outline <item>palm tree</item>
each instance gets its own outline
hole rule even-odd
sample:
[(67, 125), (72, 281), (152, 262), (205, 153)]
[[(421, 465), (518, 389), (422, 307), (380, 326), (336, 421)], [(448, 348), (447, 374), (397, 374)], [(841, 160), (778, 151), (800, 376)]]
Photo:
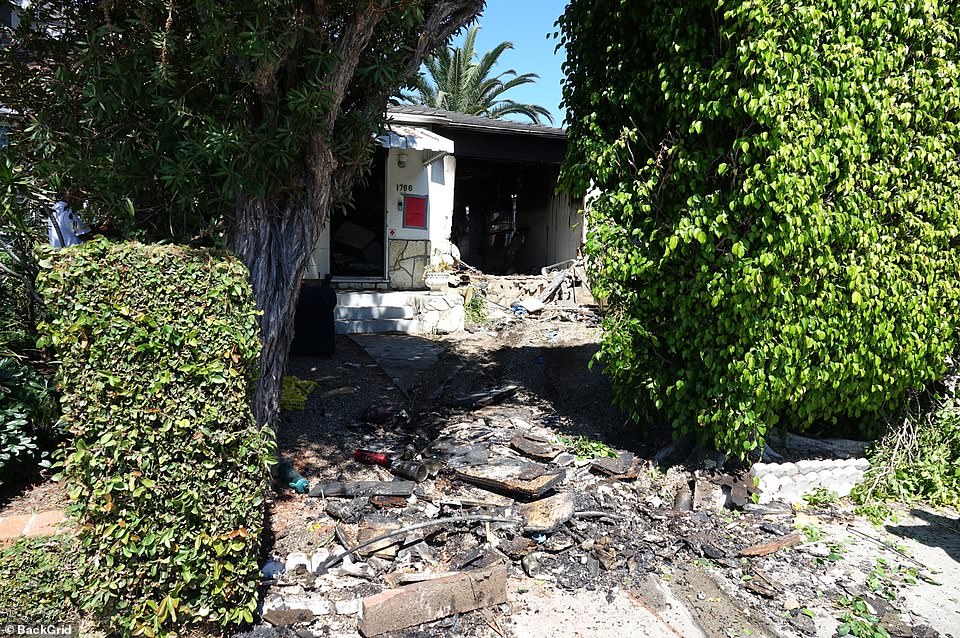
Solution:
[(412, 82), (414, 93), (401, 95), (406, 102), (474, 115), (496, 118), (502, 118), (508, 115), (519, 115), (527, 117), (533, 124), (541, 124), (543, 119), (552, 124), (553, 119), (548, 110), (540, 105), (520, 103), (500, 97), (514, 87), (534, 83), (538, 76), (532, 73), (517, 74), (512, 68), (495, 76), (490, 75), (503, 52), (515, 48), (511, 42), (502, 42), (481, 57), (478, 63), (474, 61), (477, 56), (474, 46), (479, 27), (471, 27), (462, 47), (449, 47), (434, 56), (425, 58), (424, 63), (427, 73), (418, 75)]

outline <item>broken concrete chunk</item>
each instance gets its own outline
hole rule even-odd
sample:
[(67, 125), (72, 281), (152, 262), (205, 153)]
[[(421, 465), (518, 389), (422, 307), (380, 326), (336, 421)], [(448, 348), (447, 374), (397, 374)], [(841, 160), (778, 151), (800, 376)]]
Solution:
[(547, 533), (554, 532), (558, 527), (572, 518), (575, 510), (573, 494), (568, 492), (520, 505), (519, 512), (524, 521), (524, 531), (528, 533)]
[[(398, 522), (370, 517), (365, 517), (358, 530), (357, 539), (358, 544), (362, 544), (372, 539), (397, 530), (401, 527)], [(380, 558), (392, 559), (396, 557), (399, 545), (404, 540), (399, 537), (394, 537), (373, 544), (360, 550), (360, 554), (365, 556), (374, 555)]]
[(506, 602), (506, 590), (507, 568), (501, 565), (487, 570), (465, 572), (449, 577), (427, 581), (389, 590), (364, 599), (358, 628), (364, 636), (375, 636), (437, 620), (451, 615), (500, 604)]
[(345, 497), (350, 498), (358, 496), (402, 496), (407, 497), (413, 494), (416, 484), (412, 481), (364, 481), (338, 482), (337, 481), (321, 483), (313, 487), (309, 492), (309, 496), (325, 498), (330, 497)]
[(705, 479), (698, 478), (695, 483), (693, 494), (693, 499), (692, 506), (695, 511), (705, 510), (712, 511), (717, 511), (722, 510), (726, 502), (726, 498), (721, 487)]
[(324, 598), (306, 597), (302, 595), (291, 597), (276, 597), (265, 602), (262, 618), (273, 626), (285, 626), (312, 621), (315, 616), (324, 615), (330, 613), (330, 605)]
[(630, 472), (634, 469), (635, 455), (629, 452), (624, 451), (619, 453), (617, 457), (601, 457), (593, 459), (591, 465), (592, 469), (607, 475), (628, 478), (636, 478), (636, 472)]
[(313, 620), (314, 615), (310, 610), (302, 608), (295, 609), (265, 609), (262, 615), (263, 620), (274, 626), (286, 626)]
[(529, 298), (515, 302), (514, 306), (523, 308), (527, 313), (532, 314), (539, 312), (546, 306), (540, 299)]
[(436, 503), (467, 507), (508, 507), (514, 504), (513, 500), (497, 494), (471, 486), (458, 484), (446, 484), (441, 491), (435, 484), (427, 483), (425, 490), (426, 497)]
[(577, 458), (574, 455), (567, 452), (562, 452), (552, 459), (554, 464), (563, 467), (573, 464)]
[(340, 601), (336, 601), (334, 604), (334, 612), (341, 615), (357, 615), (360, 611), (362, 603), (362, 599), (350, 599), (352, 600)]
[(291, 574), (296, 574), (301, 572), (305, 573), (311, 571), (310, 559), (304, 552), (292, 552), (287, 557), (284, 567), (284, 571)]

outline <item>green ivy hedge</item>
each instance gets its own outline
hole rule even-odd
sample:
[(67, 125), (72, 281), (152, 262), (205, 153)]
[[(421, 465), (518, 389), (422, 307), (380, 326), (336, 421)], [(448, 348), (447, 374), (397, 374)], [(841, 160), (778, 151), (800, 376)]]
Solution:
[(257, 315), (245, 268), (236, 258), (216, 251), (96, 241), (63, 250), (41, 249), (38, 287), (48, 306), (50, 320), (40, 326), (42, 346), (53, 345), (60, 360), (58, 380), (62, 393), (63, 420), (74, 437), (63, 464), (62, 475), (79, 518), (81, 546), (88, 564), (86, 606), (121, 635), (166, 635), (186, 625), (228, 626), (251, 621), (257, 603), (258, 559), (270, 465), (276, 453), (272, 430), (257, 426), (250, 410), (259, 350)]
[(649, 0), (572, 0), (559, 24), (566, 50), (564, 101), (571, 124), (564, 180), (575, 190), (597, 189), (589, 211), (588, 251), (595, 291), (611, 303), (601, 355), (621, 405), (641, 419), (666, 415), (678, 432), (696, 432), (723, 449), (742, 455), (760, 445), (768, 428), (777, 423), (796, 428), (842, 420), (865, 424), (900, 401), (907, 390), (939, 378), (956, 346), (960, 299), (960, 5), (942, 0), (908, 3), (897, 0), (695, 0), (680, 3)]

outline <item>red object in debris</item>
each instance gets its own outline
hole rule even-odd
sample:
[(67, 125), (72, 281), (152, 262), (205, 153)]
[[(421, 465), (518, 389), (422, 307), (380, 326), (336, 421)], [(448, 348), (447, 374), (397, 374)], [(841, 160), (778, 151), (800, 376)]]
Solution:
[(353, 458), (357, 461), (362, 463), (379, 465), (385, 467), (390, 467), (391, 463), (391, 459), (385, 454), (361, 449), (357, 449), (353, 454)]

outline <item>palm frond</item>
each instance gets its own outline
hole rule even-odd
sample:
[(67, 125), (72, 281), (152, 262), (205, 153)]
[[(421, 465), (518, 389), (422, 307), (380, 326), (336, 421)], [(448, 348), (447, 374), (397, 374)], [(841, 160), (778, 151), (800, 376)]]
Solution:
[(461, 47), (449, 47), (424, 60), (425, 72), (410, 82), (414, 93), (400, 94), (402, 100), (442, 109), (495, 118), (500, 118), (510, 115), (519, 115), (527, 118), (536, 125), (545, 120), (552, 124), (553, 119), (548, 110), (540, 105), (521, 103), (500, 97), (505, 93), (519, 86), (535, 83), (539, 76), (533, 73), (518, 74), (513, 68), (494, 75), (494, 70), (503, 54), (515, 46), (509, 41), (502, 42), (478, 58), (475, 47), (479, 26), (473, 26), (468, 32)]

